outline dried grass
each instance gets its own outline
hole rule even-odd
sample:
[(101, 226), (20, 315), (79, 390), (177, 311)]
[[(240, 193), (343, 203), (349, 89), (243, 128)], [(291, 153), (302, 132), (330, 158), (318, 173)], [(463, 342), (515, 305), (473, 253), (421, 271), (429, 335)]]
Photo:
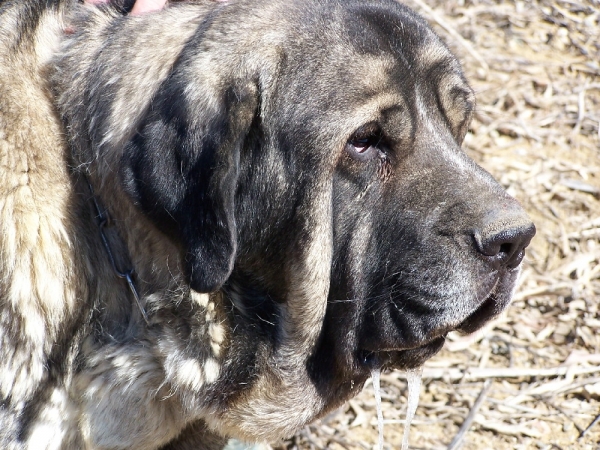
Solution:
[[(600, 435), (600, 120), (600, 4), (599, 0), (578, 1), (425, 0), (407, 0), (408, 4), (427, 17), (461, 59), (477, 93), (479, 107), (465, 146), (469, 154), (491, 172), (512, 195), (519, 199), (535, 221), (538, 232), (527, 254), (520, 288), (508, 313), (474, 337), (451, 336), (444, 350), (426, 365), (420, 404), (411, 431), (411, 449), (446, 449), (453, 440), (454, 449), (599, 449)], [(278, 447), (282, 449), (372, 449), (377, 440), (375, 401), (369, 382), (362, 395)], [(386, 446), (399, 449), (406, 403), (406, 384), (403, 373), (393, 372), (381, 377)]]

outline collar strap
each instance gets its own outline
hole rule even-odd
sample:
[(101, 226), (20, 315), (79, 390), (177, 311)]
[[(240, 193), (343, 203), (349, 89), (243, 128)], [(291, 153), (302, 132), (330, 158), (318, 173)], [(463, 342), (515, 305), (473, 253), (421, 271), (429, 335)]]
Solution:
[(117, 277), (126, 281), (145, 322), (150, 325), (147, 314), (141, 302), (139, 294), (133, 279), (134, 269), (121, 270), (118, 268), (112, 251), (105, 232), (105, 229), (112, 226), (109, 214), (106, 209), (101, 207), (96, 195), (87, 175), (83, 174), (83, 175), (91, 193), (91, 201), (93, 202), (96, 213), (97, 224), (99, 229), (103, 245), (105, 249), (114, 272)]

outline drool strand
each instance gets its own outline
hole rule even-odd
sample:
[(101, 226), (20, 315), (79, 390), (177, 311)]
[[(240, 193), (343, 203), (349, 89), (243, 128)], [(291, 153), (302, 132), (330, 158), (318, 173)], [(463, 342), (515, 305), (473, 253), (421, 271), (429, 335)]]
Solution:
[(420, 389), (423, 371), (422, 367), (410, 370), (406, 372), (408, 394), (407, 403), (407, 407), (403, 437), (401, 450), (408, 450), (410, 426), (415, 414), (419, 401)]
[(374, 391), (376, 404), (378, 427), (378, 449), (383, 450), (383, 418), (381, 402), (380, 379), (380, 369), (372, 369), (372, 383)]

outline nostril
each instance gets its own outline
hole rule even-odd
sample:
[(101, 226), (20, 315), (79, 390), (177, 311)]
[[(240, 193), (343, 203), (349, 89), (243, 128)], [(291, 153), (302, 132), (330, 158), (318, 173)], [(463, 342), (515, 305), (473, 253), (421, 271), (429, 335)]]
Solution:
[(517, 256), (514, 251), (515, 249), (515, 244), (511, 242), (507, 243), (500, 244), (499, 252), (497, 254), (498, 258), (502, 261), (507, 261), (507, 265), (512, 268), (517, 266), (521, 262), (522, 258), (515, 264), (512, 264), (513, 256)]
[(481, 230), (475, 230), (473, 234), (476, 248), (480, 254), (484, 255), (489, 262), (496, 268), (502, 267), (513, 268), (518, 266), (522, 260), (524, 255), (524, 250), (529, 244), (535, 233), (535, 226), (527, 218), (518, 217), (493, 221), (484, 225)]
[(513, 243), (504, 243), (500, 245), (499, 253), (504, 253), (508, 254), (512, 252)]

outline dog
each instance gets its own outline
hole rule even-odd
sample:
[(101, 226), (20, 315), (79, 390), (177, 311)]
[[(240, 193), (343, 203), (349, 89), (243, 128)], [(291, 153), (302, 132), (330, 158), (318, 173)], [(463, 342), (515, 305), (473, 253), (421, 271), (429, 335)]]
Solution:
[(0, 4), (0, 294), (0, 447), (10, 449), (222, 449), (230, 437), (252, 442), (272, 441), (285, 437), (354, 396), (374, 369), (414, 369), (437, 353), (449, 331), (473, 332), (503, 311), (510, 302), (525, 250), (536, 229), (518, 202), (460, 149), (475, 108), (474, 95), (455, 57), (420, 16), (392, 0), (238, 0), (176, 4), (160, 12), (138, 17), (122, 16), (113, 5), (93, 9), (70, 0), (6, 0)]

